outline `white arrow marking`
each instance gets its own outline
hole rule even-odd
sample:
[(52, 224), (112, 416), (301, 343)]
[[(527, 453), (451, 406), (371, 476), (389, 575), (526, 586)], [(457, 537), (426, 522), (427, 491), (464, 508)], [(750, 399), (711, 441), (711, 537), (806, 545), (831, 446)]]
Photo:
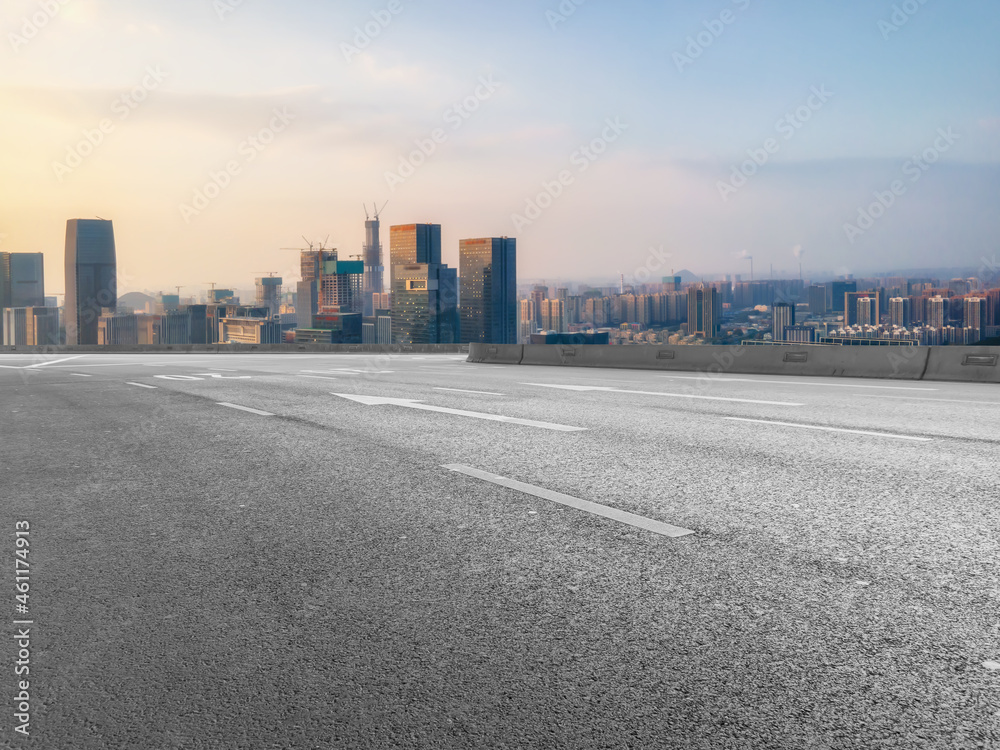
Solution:
[(730, 402), (785, 406), (804, 406), (804, 404), (798, 403), (731, 398), (660, 392), (636, 391), (609, 387), (526, 383), (521, 383), (526, 385), (584, 392), (589, 391), (597, 391), (656, 396)]
[(367, 405), (392, 405), (415, 409), (501, 422), (516, 424), (564, 432), (583, 431), (588, 428), (576, 427), (516, 418), (493, 414), (474, 412), (429, 405), (416, 400), (349, 394), (333, 393), (331, 394)]
[(593, 514), (612, 519), (628, 525), (673, 538), (689, 535), (695, 533), (691, 530), (675, 526), (607, 506), (514, 480), (459, 464), (442, 465), (446, 469), (512, 489)]

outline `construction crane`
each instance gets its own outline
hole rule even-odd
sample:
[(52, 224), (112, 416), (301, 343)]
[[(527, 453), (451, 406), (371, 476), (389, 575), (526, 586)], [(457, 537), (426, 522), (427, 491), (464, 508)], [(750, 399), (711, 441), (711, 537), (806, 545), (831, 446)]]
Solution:
[(268, 277), (272, 277), (276, 276), (278, 272), (270, 271), (255, 271), (254, 273), (268, 274)]
[[(379, 220), (380, 215), (383, 211), (388, 202), (388, 199), (383, 205), (381, 209), (377, 209), (377, 203), (373, 203), (374, 215), (374, 220)], [(368, 213), (367, 206), (363, 203), (365, 210), (366, 216), (366, 220), (371, 220)]]

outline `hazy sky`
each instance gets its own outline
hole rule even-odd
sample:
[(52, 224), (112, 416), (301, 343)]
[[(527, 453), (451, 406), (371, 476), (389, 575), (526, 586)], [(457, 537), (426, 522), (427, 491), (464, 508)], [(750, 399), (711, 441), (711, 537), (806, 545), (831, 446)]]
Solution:
[(445, 261), (456, 265), (460, 237), (517, 236), (520, 279), (632, 275), (646, 263), (658, 276), (683, 267), (699, 273), (748, 272), (752, 254), (758, 278), (771, 263), (777, 272), (797, 273), (796, 246), (808, 273), (981, 263), (1000, 245), (1000, 4), (993, 0), (716, 0), (701, 2), (608, 2), (604, 0), (474, 3), (415, 0), (276, 3), (263, 0), (9, 0), (0, 3), (0, 154), (0, 250), (46, 253), (47, 288), (61, 292), (65, 220), (98, 216), (115, 220), (122, 292), (185, 285), (185, 296), (208, 285), (246, 287), (265, 270), (297, 279), (297, 247), (328, 237), (344, 256), (359, 252), (364, 234), (364, 203), (390, 201), (383, 215), (385, 244), (390, 223), (442, 223)]

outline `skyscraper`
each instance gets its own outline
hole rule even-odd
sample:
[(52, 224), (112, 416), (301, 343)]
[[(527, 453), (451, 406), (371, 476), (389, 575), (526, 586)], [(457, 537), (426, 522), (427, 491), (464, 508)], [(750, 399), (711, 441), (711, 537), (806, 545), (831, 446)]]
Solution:
[(912, 323), (911, 299), (907, 297), (894, 297), (889, 300), (889, 307), (890, 325), (897, 327), (906, 328), (910, 327)]
[[(0, 253), (0, 310), (7, 308), (28, 308), (45, 307), (43, 254), (39, 253), (5, 253)], [(2, 316), (0, 316), (0, 340), (2, 340), (4, 325)]]
[(786, 327), (790, 327), (795, 325), (795, 308), (792, 304), (778, 302), (772, 306), (772, 339), (775, 341), (782, 341), (786, 340), (785, 331)]
[(256, 290), (256, 305), (259, 307), (267, 307), (269, 311), (269, 316), (272, 317), (279, 314), (280, 308), (280, 304), (282, 277), (269, 276), (255, 278)]
[(460, 292), (461, 343), (477, 342), (482, 343), (517, 344), (516, 273), (516, 239), (503, 237), (459, 240), (460, 259), (459, 266)]
[(532, 300), (528, 299), (520, 299), (518, 303), (519, 312), (518, 317), (518, 343), (526, 343), (530, 338), (531, 334), (535, 333), (536, 327)]
[(392, 290), (395, 291), (395, 267), (418, 264), (441, 264), (441, 224), (409, 224), (390, 226), (390, 279)]
[(702, 336), (707, 339), (718, 335), (720, 328), (721, 305), (719, 303), (719, 295), (716, 289), (701, 284), (688, 288), (688, 333)]
[(365, 234), (365, 242), (363, 249), (364, 276), (363, 280), (364, 306), (363, 314), (370, 317), (374, 315), (375, 306), (373, 302), (373, 294), (380, 294), (384, 292), (384, 282), (383, 278), (384, 270), (382, 263), (382, 248), (380, 240), (380, 212), (376, 211), (373, 218), (369, 219), (366, 211)]
[(444, 344), (457, 343), (460, 333), (458, 306), (458, 280), (456, 270), (439, 263), (417, 263), (393, 266), (392, 310), (391, 315), (393, 344)]
[(541, 330), (546, 331), (565, 332), (568, 330), (565, 322), (565, 305), (563, 301), (558, 299), (542, 300)]
[(100, 220), (70, 219), (67, 223), (65, 253), (65, 313), (66, 343), (70, 345), (98, 343), (98, 320), (103, 307), (115, 312), (117, 306), (116, 269), (116, 252), (112, 221)]

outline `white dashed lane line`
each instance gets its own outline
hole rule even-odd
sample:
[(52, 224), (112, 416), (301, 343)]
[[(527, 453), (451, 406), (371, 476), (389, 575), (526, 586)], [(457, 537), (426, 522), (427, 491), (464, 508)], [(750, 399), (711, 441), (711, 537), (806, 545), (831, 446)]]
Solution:
[(840, 428), (774, 421), (732, 417), (724, 417), (725, 420), (790, 427), (795, 428), (863, 435), (895, 439), (923, 442), (931, 442), (931, 438), (904, 435), (898, 434)]
[(225, 402), (218, 402), (218, 405), (263, 416), (274, 416), (274, 414), (268, 412), (255, 409), (252, 408)]
[(459, 389), (440, 387), (434, 387), (433, 390), (466, 393), (470, 394), (489, 395), (501, 396), (505, 394), (493, 392), (488, 392), (469, 390)]
[(446, 469), (563, 505), (617, 521), (621, 523), (652, 532), (661, 535), (674, 538), (694, 534), (693, 530), (675, 526), (624, 511), (529, 484), (517, 481), (459, 464), (442, 465)]
[(133, 382), (127, 382), (126, 384), (138, 387), (149, 389), (156, 389), (159, 387), (155, 386)]

